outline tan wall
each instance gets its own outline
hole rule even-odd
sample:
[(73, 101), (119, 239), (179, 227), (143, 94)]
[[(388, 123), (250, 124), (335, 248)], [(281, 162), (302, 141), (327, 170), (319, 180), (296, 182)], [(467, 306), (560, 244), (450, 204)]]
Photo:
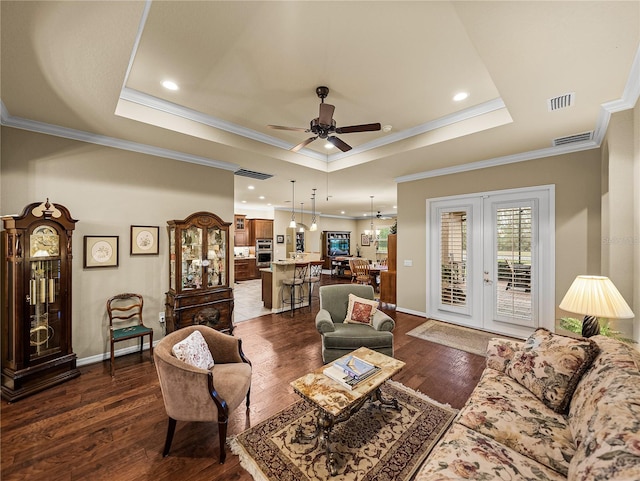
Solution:
[[(599, 273), (600, 266), (600, 151), (594, 150), (558, 156), (484, 169), (398, 184), (398, 258), (397, 295), (399, 308), (418, 313), (426, 313), (426, 200), (431, 198), (532, 186), (555, 184), (556, 204), (556, 307), (576, 275), (583, 273)], [(406, 259), (412, 261), (412, 267), (403, 266)]]
[[(162, 337), (157, 313), (164, 310), (164, 294), (168, 289), (168, 237), (166, 233), (166, 220), (184, 218), (197, 211), (211, 211), (229, 222), (233, 222), (233, 172), (227, 171), (9, 128), (2, 127), (1, 170), (2, 197), (0, 210), (3, 215), (20, 213), (27, 204), (48, 198), (53, 202), (64, 205), (78, 222), (73, 237), (73, 348), (79, 359), (88, 358), (108, 352), (105, 299), (117, 293), (131, 291), (142, 293), (145, 301), (144, 312), (145, 322), (155, 330), (155, 339)], [(83, 235), (118, 235), (120, 244), (119, 266), (115, 268), (83, 269)], [(160, 227), (160, 256), (130, 256), (130, 225), (156, 225)]]
[[(640, 318), (640, 271), (637, 267), (640, 263), (640, 180), (640, 160), (638, 112), (640, 108), (637, 104), (635, 109), (617, 113), (611, 116), (607, 134), (602, 146), (602, 229), (601, 233), (602, 245), (602, 275), (609, 276), (636, 315), (635, 319)], [(612, 320), (611, 325), (616, 329), (635, 339), (639, 339), (638, 327), (633, 320)]]

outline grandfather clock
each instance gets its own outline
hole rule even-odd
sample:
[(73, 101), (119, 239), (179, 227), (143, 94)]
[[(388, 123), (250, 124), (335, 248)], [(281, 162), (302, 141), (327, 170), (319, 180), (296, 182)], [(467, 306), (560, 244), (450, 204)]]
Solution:
[(20, 215), (6, 216), (2, 218), (5, 229), (2, 233), (2, 325), (1, 394), (5, 400), (14, 401), (81, 375), (76, 366), (76, 357), (72, 349), (71, 289), (72, 285), (72, 236), (76, 221), (64, 206), (50, 203), (47, 198), (47, 202), (29, 204)]

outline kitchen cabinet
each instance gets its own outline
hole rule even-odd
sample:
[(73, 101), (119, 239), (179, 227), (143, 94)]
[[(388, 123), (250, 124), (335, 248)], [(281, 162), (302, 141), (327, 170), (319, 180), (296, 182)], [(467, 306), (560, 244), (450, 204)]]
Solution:
[(235, 272), (235, 281), (242, 281), (259, 278), (259, 274), (256, 267), (256, 258), (237, 258), (234, 260)]
[(249, 221), (247, 220), (245, 215), (240, 215), (236, 214), (234, 217), (234, 246), (249, 246), (253, 244), (250, 241)]
[(76, 222), (64, 206), (47, 202), (27, 205), (22, 214), (3, 217), (2, 248), (3, 269), (2, 282), (2, 360), (1, 393), (5, 400), (14, 401), (79, 376), (72, 344), (72, 236)]
[(256, 239), (273, 239), (273, 220), (265, 219), (250, 219), (251, 231), (251, 238), (252, 240), (251, 245), (254, 245)]
[(168, 220), (169, 246), (169, 290), (166, 294), (165, 304), (167, 333), (189, 325), (205, 325), (229, 334), (233, 334), (232, 313), (234, 305), (233, 291), (229, 284), (230, 261), (229, 222), (225, 222), (216, 215), (208, 212), (197, 212), (182, 220)]

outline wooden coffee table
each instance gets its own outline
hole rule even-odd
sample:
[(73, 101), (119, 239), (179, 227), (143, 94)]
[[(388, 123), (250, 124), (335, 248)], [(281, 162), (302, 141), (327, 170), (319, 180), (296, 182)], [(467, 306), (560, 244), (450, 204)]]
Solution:
[(384, 399), (379, 388), (405, 366), (404, 362), (363, 347), (349, 353), (380, 368), (380, 372), (362, 381), (350, 390), (328, 377), (323, 372), (330, 364), (324, 366), (295, 380), (291, 384), (295, 392), (317, 408), (316, 429), (311, 433), (305, 433), (303, 426), (299, 425), (291, 442), (311, 441), (320, 435), (326, 452), (326, 459), (327, 468), (332, 476), (337, 475), (337, 463), (331, 447), (331, 435), (333, 427), (337, 424), (346, 421), (364, 405), (366, 401), (377, 401), (382, 405), (391, 407), (400, 411), (397, 399)]

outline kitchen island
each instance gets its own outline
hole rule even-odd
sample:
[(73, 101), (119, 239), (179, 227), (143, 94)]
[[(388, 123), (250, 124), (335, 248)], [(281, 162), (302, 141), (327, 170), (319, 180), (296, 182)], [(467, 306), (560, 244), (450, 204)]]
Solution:
[[(262, 281), (262, 298), (265, 308), (270, 308), (273, 313), (278, 313), (290, 310), (291, 306), (282, 304), (281, 299), (282, 284), (283, 280), (292, 278), (293, 277), (296, 264), (307, 264), (313, 260), (307, 257), (303, 260), (281, 260), (272, 262), (271, 268), (265, 268), (259, 269)], [(301, 305), (296, 304), (296, 308), (308, 306), (308, 293), (309, 285), (305, 283), (303, 286), (305, 299)]]

